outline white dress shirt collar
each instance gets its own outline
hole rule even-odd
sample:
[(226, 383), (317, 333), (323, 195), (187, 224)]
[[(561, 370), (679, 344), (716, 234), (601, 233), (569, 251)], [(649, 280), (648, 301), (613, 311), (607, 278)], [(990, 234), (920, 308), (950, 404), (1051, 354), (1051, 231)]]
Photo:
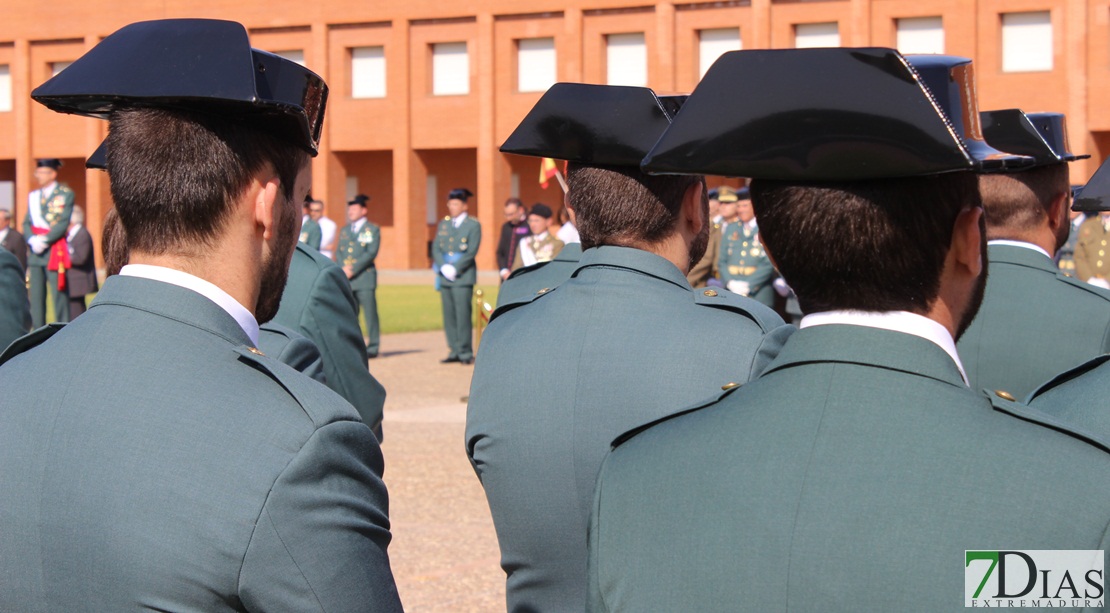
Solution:
[(362, 217), (351, 224), (353, 232), (354, 233), (358, 234), (356, 233), (360, 232), (366, 221), (366, 217)]
[(160, 266), (136, 264), (127, 264), (120, 271), (119, 275), (143, 278), (164, 282), (196, 292), (212, 301), (233, 317), (250, 339), (253, 345), (257, 348), (259, 335), (259, 325), (253, 314), (226, 292), (217, 286), (205, 280), (185, 272)]
[(877, 312), (846, 310), (815, 313), (804, 316), (799, 325), (800, 329), (818, 325), (841, 324), (854, 325), (889, 330), (914, 335), (934, 343), (947, 353), (957, 367), (965, 383), (969, 383), (958, 354), (954, 340), (947, 329), (939, 323), (926, 317), (905, 311)]
[(1047, 258), (1052, 259), (1051, 255), (1047, 253), (1044, 249), (1034, 244), (1022, 241), (1018, 241), (1001, 239), (987, 241), (988, 246), (993, 246), (997, 245), (1023, 248), (1035, 251), (1042, 254)]
[(81, 227), (81, 224), (71, 224), (67, 232), (67, 241), (72, 240)]
[(452, 219), (452, 223), (455, 228), (458, 228), (463, 222), (467, 217), (468, 215), (465, 211), (458, 216)]

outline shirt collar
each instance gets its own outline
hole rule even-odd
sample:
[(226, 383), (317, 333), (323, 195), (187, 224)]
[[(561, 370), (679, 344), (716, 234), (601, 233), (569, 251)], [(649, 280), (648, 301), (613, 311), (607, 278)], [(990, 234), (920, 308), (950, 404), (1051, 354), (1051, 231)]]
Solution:
[(219, 287), (205, 280), (185, 272), (160, 266), (137, 264), (127, 264), (120, 271), (119, 275), (143, 278), (164, 282), (196, 292), (212, 301), (233, 317), (257, 348), (259, 333), (259, 325), (255, 317), (235, 299)]
[(362, 217), (351, 224), (353, 229), (356, 233), (360, 231), (366, 221), (366, 217)]
[(934, 343), (947, 353), (956, 365), (965, 383), (969, 383), (958, 354), (954, 340), (946, 328), (939, 323), (924, 316), (904, 311), (876, 312), (849, 310), (838, 310), (810, 314), (803, 317), (799, 325), (800, 329), (819, 325), (840, 324), (855, 325), (888, 330), (914, 335)]
[(81, 227), (81, 224), (72, 224), (67, 232), (67, 240), (71, 240), (74, 237)]
[(55, 181), (41, 187), (39, 191), (43, 194), (48, 194), (52, 193), (55, 189), (57, 185), (57, 181)]
[(459, 227), (468, 216), (468, 213), (464, 212), (458, 216), (452, 219), (452, 223), (456, 228)]
[(539, 234), (531, 236), (535, 240), (541, 240), (545, 239), (548, 235), (548, 231), (545, 231)]
[(1023, 248), (1035, 251), (1042, 254), (1047, 258), (1052, 259), (1051, 255), (1047, 253), (1044, 249), (1034, 244), (1022, 241), (1018, 241), (1001, 239), (987, 241), (988, 246), (994, 246), (998, 245), (1003, 246), (1009, 246)]

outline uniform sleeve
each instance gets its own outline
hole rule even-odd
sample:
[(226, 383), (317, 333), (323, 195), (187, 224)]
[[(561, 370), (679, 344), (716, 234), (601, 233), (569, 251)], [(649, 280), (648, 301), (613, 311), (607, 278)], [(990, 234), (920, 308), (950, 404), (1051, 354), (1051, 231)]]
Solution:
[(366, 424), (382, 439), (381, 427), (386, 390), (369, 372), (365, 345), (357, 319), (358, 307), (349, 284), (341, 269), (329, 266), (318, 277), (310, 293), (308, 306), (304, 311), (305, 320), (300, 327), (317, 346), (326, 359), (323, 366), (328, 386), (353, 405)]
[(444, 223), (442, 220), (436, 227), (436, 233), (432, 241), (432, 255), (435, 268), (438, 271), (445, 263), (443, 256), (444, 255), (440, 243), (440, 232)]
[(326, 379), (323, 369), (321, 354), (313, 342), (305, 337), (291, 339), (276, 358), (283, 363), (313, 379), (326, 385)]
[(74, 192), (68, 189), (62, 192), (65, 200), (64, 208), (61, 217), (56, 223), (52, 225), (49, 231), (45, 236), (48, 244), (52, 244), (64, 237), (68, 230), (75, 199)]
[(773, 329), (764, 336), (753, 358), (748, 380), (754, 380), (760, 376), (777, 356), (788, 339), (797, 330), (793, 325), (785, 324)]
[(247, 611), (398, 612), (402, 610), (386, 551), (390, 540), (386, 485), (377, 477), (382, 468), (381, 451), (364, 425), (348, 421), (325, 425), (312, 435), (275, 482), (259, 516), (242, 564), (238, 593)]

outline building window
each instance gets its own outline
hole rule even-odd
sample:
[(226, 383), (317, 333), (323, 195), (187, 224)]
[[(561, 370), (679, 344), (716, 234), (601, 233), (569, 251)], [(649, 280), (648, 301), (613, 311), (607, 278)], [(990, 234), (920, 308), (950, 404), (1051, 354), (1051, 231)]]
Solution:
[(1038, 12), (1006, 13), (1001, 15), (1002, 27), (1002, 71), (1009, 72), (1050, 71), (1053, 67), (1053, 35), (1050, 11)]
[(351, 61), (351, 94), (353, 98), (384, 98), (386, 94), (386, 71), (384, 51), (384, 47), (380, 46), (360, 47), (350, 49)]
[(451, 43), (436, 43), (432, 45), (432, 93), (437, 96), (470, 94), (470, 74), (467, 42), (453, 42)]
[(896, 44), (898, 50), (904, 54), (943, 54), (945, 49), (945, 39), (942, 16), (928, 17), (902, 18), (896, 20), (896, 29), (897, 33)]
[(607, 82), (610, 85), (637, 86), (647, 86), (647, 54), (644, 32), (636, 33), (610, 34), (606, 36)]
[(57, 75), (73, 63), (69, 61), (59, 61), (57, 62), (52, 62), (50, 65), (51, 72), (51, 76), (55, 76)]
[(557, 81), (557, 64), (554, 38), (532, 38), (517, 40), (517, 90), (521, 92), (544, 92)]
[(699, 76), (703, 77), (709, 68), (718, 57), (727, 52), (742, 49), (742, 42), (739, 28), (721, 28), (719, 29), (706, 29), (698, 31)]
[(0, 65), (0, 112), (7, 112), (12, 111), (12, 83), (9, 65)]
[(840, 38), (837, 21), (826, 23), (795, 24), (795, 48), (840, 47)]
[(302, 66), (305, 66), (305, 56), (303, 50), (285, 50), (283, 51), (276, 51), (274, 54), (288, 60), (296, 63)]

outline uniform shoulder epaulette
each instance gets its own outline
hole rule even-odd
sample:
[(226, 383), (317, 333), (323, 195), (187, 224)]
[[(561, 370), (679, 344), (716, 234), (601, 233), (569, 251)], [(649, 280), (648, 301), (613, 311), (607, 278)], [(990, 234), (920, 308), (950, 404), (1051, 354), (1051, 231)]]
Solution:
[(65, 323), (50, 323), (14, 340), (0, 355), (0, 366), (16, 356), (26, 352), (40, 345), (50, 338), (59, 331), (65, 327)]
[(444, 217), (442, 221), (450, 221), (451, 219), (450, 215), (448, 215)]
[(242, 359), (275, 380), (301, 408), (315, 426), (319, 427), (338, 420), (361, 421), (361, 417), (349, 403), (329, 388), (303, 375), (287, 365), (255, 348), (243, 345), (235, 349)]
[(530, 294), (515, 299), (510, 302), (500, 303), (491, 315), (490, 322), (494, 321), (498, 317), (509, 311), (524, 305), (530, 304), (538, 299), (551, 293), (555, 288), (544, 287)]
[(552, 260), (542, 262), (538, 262), (532, 265), (519, 268), (511, 272), (506, 281), (513, 279), (538, 270), (549, 264)]
[(1094, 369), (1110, 359), (1110, 354), (1104, 354), (1091, 359), (1084, 363), (1063, 372), (1057, 375), (1050, 380), (1039, 387), (1029, 396), (1029, 401), (1064, 383), (1076, 378), (1085, 373)]
[(984, 389), (983, 393), (988, 397), (994, 410), (1008, 414), (1019, 419), (1045, 427), (1084, 441), (1110, 453), (1110, 442), (1103, 437), (1087, 431), (1066, 420), (1062, 419), (1029, 406), (1019, 401), (1011, 394), (1003, 390), (994, 390)]
[(1110, 301), (1110, 291), (1090, 284), (1075, 278), (1064, 275), (1061, 271), (1056, 274), (1057, 279), (1076, 288), (1105, 300)]
[(762, 330), (767, 331), (777, 328), (783, 324), (781, 317), (770, 308), (752, 299), (742, 297), (728, 290), (721, 288), (706, 287), (693, 289), (694, 302), (699, 305), (732, 311), (746, 316), (759, 325)]
[(731, 394), (742, 386), (742, 384), (730, 383), (722, 386), (722, 392), (673, 413), (636, 427), (627, 431), (614, 439), (611, 443), (611, 449), (615, 449), (645, 431), (657, 425), (673, 419), (714, 405)]

